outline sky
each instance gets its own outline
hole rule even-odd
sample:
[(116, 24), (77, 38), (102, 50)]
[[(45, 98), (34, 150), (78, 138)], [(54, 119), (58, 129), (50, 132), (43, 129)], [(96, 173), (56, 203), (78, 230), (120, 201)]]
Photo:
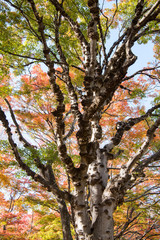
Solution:
[[(150, 63), (154, 61), (154, 59), (153, 54), (154, 56), (153, 47), (154, 46), (151, 40), (146, 44), (142, 44), (140, 45), (136, 43), (133, 47), (132, 50), (134, 54), (138, 57), (137, 61), (130, 67), (128, 73), (129, 75), (134, 73), (135, 72), (144, 68), (145, 66), (146, 68), (148, 64), (150, 61)], [(116, 30), (112, 30), (110, 37), (110, 38), (107, 42), (106, 47), (109, 51), (109, 49), (114, 42), (115, 41), (119, 38), (118, 36), (119, 32), (118, 29)], [(116, 3), (116, 0), (111, 0), (113, 1), (109, 2), (105, 0), (99, 0), (100, 4), (100, 9), (103, 5), (103, 9), (112, 7), (112, 5)], [(117, 2), (118, 4), (118, 1)]]
[(130, 73), (132, 73), (138, 70), (140, 70), (147, 66), (149, 64), (147, 63), (152, 63), (154, 60), (154, 56), (153, 58), (154, 53), (153, 50), (153, 46), (154, 46), (152, 42), (151, 41), (149, 42), (148, 43), (144, 45), (145, 44), (138, 45), (140, 44), (135, 44), (133, 48), (132, 49), (133, 52), (138, 58), (134, 65), (130, 67), (129, 72)]
[[(146, 44), (141, 44), (135, 43), (135, 44), (132, 48), (132, 52), (138, 57), (136, 61), (129, 69), (128, 73), (129, 75), (134, 73), (135, 72), (144, 68), (145, 66), (146, 68), (148, 64), (150, 61), (150, 63), (154, 61), (154, 54), (153, 50), (154, 44), (150, 41)], [(117, 30), (113, 30), (111, 33), (110, 37), (106, 44), (107, 51), (111, 47), (115, 40), (116, 41), (118, 38), (118, 34)]]

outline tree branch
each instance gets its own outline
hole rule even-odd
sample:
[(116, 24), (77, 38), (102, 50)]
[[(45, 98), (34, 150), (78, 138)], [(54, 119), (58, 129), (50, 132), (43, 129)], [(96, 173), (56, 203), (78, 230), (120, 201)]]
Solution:
[[(27, 174), (29, 176), (37, 182), (39, 182), (43, 186), (49, 190), (47, 191), (52, 191), (56, 196), (62, 199), (64, 198), (66, 200), (70, 202), (71, 200), (71, 194), (67, 193), (69, 192), (64, 192), (59, 189), (54, 180), (53, 172), (52, 174), (50, 171), (50, 181), (46, 181), (42, 176), (36, 173), (26, 164), (25, 164), (20, 155), (18, 151), (17, 146), (12, 137), (12, 135), (11, 128), (10, 130), (8, 119), (7, 121), (6, 116), (2, 109), (0, 107), (0, 120), (2, 123), (6, 131), (8, 138), (8, 140), (12, 148), (12, 150), (16, 159), (20, 166)], [(50, 166), (48, 166), (48, 170), (51, 171)]]
[(58, 52), (60, 56), (61, 61), (64, 62), (68, 67), (68, 64), (66, 60), (66, 58), (62, 50), (62, 48), (59, 41), (59, 28), (61, 24), (61, 17), (62, 17), (61, 13), (58, 20), (58, 12), (55, 16), (55, 22), (54, 20), (55, 24), (55, 42), (57, 49)]
[(21, 8), (14, 4), (10, 1), (8, 0), (4, 0), (7, 2), (13, 7), (19, 11), (20, 11), (20, 12), (22, 15), (26, 20), (30, 30), (35, 37), (37, 37), (38, 40), (41, 41), (41, 39), (39, 35), (37, 33), (33, 28), (31, 25), (29, 18), (27, 16)]
[[(144, 233), (138, 240), (140, 240), (144, 239), (145, 235), (146, 237), (148, 233), (149, 233), (154, 229), (158, 230), (157, 229), (156, 222), (152, 223), (152, 225), (148, 228), (150, 229), (147, 229)], [(156, 236), (160, 236), (160, 234), (151, 234), (149, 237), (151, 237), (154, 236), (152, 237)], [(160, 228), (160, 227), (159, 226), (159, 228)], [(146, 238), (145, 237), (145, 239), (146, 239)], [(148, 237), (147, 237), (147, 238), (148, 238)]]
[(89, 50), (89, 45), (82, 32), (81, 32), (79, 24), (72, 19), (65, 11), (61, 4), (56, 0), (50, 0), (50, 1), (55, 7), (58, 13), (59, 11), (69, 23), (72, 29), (75, 33), (80, 42), (83, 49), (84, 54), (85, 58), (85, 64), (88, 65), (90, 61), (89, 58), (90, 55)]
[(75, 127), (76, 119), (75, 117), (71, 125), (71, 127), (67, 134), (66, 133), (66, 137), (65, 135), (63, 139), (65, 142), (71, 135), (74, 131)]
[[(148, 9), (143, 16), (137, 23), (135, 26), (135, 28), (139, 29), (146, 25), (148, 22), (154, 20), (158, 15), (160, 12), (160, 0), (159, 0), (155, 2), (156, 3), (152, 5), (150, 9), (149, 7)], [(140, 1), (143, 2), (142, 0)], [(140, 19), (140, 14), (139, 17)]]
[[(147, 68), (140, 70), (129, 76), (126, 76), (123, 80), (123, 82), (132, 78), (137, 75), (146, 74), (145, 72), (150, 71), (152, 71), (160, 68), (159, 64), (158, 66), (153, 67), (149, 68)], [(150, 78), (152, 75), (149, 75)]]
[(45, 59), (36, 58), (29, 56), (19, 54), (13, 53), (12, 52), (1, 49), (0, 50), (2, 51), (9, 54), (10, 55), (16, 56), (22, 58), (30, 59), (38, 61), (45, 62)]
[(140, 215), (141, 213), (136, 214), (136, 216), (134, 217), (132, 217), (133, 211), (134, 213), (134, 208), (132, 208), (129, 214), (129, 208), (127, 211), (127, 220), (124, 224), (121, 230), (114, 238), (114, 240), (119, 239), (124, 235), (124, 233), (130, 229), (130, 224), (136, 220)]
[[(160, 150), (150, 158), (149, 158), (145, 161), (140, 162), (140, 165), (138, 162), (138, 166), (134, 167), (144, 154), (146, 151), (152, 139), (153, 139), (155, 130), (159, 127), (160, 123), (160, 118), (158, 118), (155, 122), (148, 130), (146, 135), (146, 139), (135, 155), (134, 157), (130, 158), (126, 164), (126, 165), (121, 166), (121, 169), (119, 174), (115, 175), (112, 179), (108, 184), (103, 193), (103, 199), (111, 197), (115, 199), (116, 203), (116, 205), (121, 205), (124, 201), (124, 196), (126, 192), (130, 187), (136, 180), (138, 177), (142, 175), (144, 169), (147, 165), (153, 161), (158, 160), (160, 156)], [(111, 141), (110, 146), (108, 143), (108, 147), (113, 148), (113, 144)], [(151, 108), (149, 111), (151, 112)]]
[(17, 132), (19, 136), (19, 140), (23, 142), (25, 147), (29, 147), (34, 148), (34, 146), (29, 143), (23, 136), (20, 130), (19, 124), (18, 123), (15, 117), (14, 113), (10, 104), (8, 100), (7, 99), (6, 97), (5, 100), (9, 108), (10, 113), (14, 124), (15, 124)]
[(148, 117), (152, 115), (153, 111), (159, 108), (160, 108), (160, 104), (156, 105), (148, 110), (145, 114), (139, 117), (135, 118), (129, 118), (127, 121), (123, 122), (124, 121), (120, 122), (117, 122), (116, 127), (117, 130), (115, 135), (114, 136), (110, 141), (109, 143), (104, 146), (104, 148), (109, 152), (115, 147), (113, 146), (117, 146), (120, 143), (122, 138), (125, 131), (129, 131), (134, 125), (139, 123), (140, 122), (144, 120)]
[(138, 165), (134, 167), (134, 169), (132, 170), (133, 176), (135, 172), (136, 176), (138, 172), (140, 175), (147, 166), (148, 168), (148, 165), (157, 161), (160, 161), (160, 149), (155, 153), (151, 155), (151, 156), (140, 161)]
[[(160, 194), (159, 189), (160, 189), (160, 185), (158, 188), (158, 186), (154, 186), (150, 188), (145, 191), (138, 196), (134, 198), (128, 198), (123, 201), (126, 202), (133, 202), (143, 197), (150, 195), (155, 195)], [(158, 190), (158, 192), (155, 192), (155, 190)], [(151, 192), (152, 191), (154, 192)]]
[(150, 143), (154, 136), (154, 133), (159, 126), (160, 124), (160, 116), (155, 122), (148, 130), (146, 135), (147, 137), (146, 139), (135, 155), (135, 156), (128, 161), (126, 165), (126, 171), (130, 171), (131, 169), (139, 159), (143, 156), (147, 149)]
[[(43, 17), (40, 17), (39, 13), (37, 10), (34, 0), (28, 0), (31, 6), (39, 27), (38, 30), (40, 32), (42, 40), (43, 48), (43, 52), (46, 59), (46, 63), (49, 69), (49, 72), (48, 72), (50, 83), (52, 87), (53, 91), (56, 96), (56, 101), (57, 99), (58, 104), (57, 108), (52, 113), (56, 120), (56, 131), (55, 133), (57, 137), (56, 141), (61, 159), (66, 166), (67, 170), (71, 175), (72, 177), (77, 175), (77, 169), (75, 168), (71, 158), (70, 157), (67, 153), (67, 149), (64, 143), (63, 139), (64, 131), (63, 114), (65, 110), (64, 99), (63, 93), (62, 92), (60, 88), (56, 83), (55, 69), (54, 68), (53, 62), (50, 57), (50, 49), (47, 44), (44, 31), (45, 27), (43, 23)], [(57, 1), (55, 1), (60, 8), (62, 8), (61, 7)], [(78, 111), (77, 106), (74, 105), (77, 111)], [(71, 87), (73, 91), (73, 86), (71, 86)], [(72, 92), (73, 94), (74, 95), (74, 92)], [(75, 96), (72, 97), (74, 97), (75, 100)]]
[[(23, 136), (20, 130), (19, 124), (18, 124), (13, 111), (11, 106), (8, 100), (5, 97), (5, 100), (9, 108), (10, 113), (13, 121), (16, 127), (18, 135), (19, 135), (19, 140), (23, 142), (24, 143), (24, 147), (28, 148), (29, 150), (33, 149), (32, 150), (37, 152), (36, 148), (34, 147), (36, 146), (31, 145)], [(36, 165), (40, 170), (45, 180), (47, 180), (45, 174), (46, 170), (46, 166), (43, 164), (42, 163), (39, 157), (37, 156), (34, 160), (34, 161)], [(52, 182), (54, 185), (55, 183), (55, 179), (52, 169), (50, 169), (49, 174), (50, 177), (51, 175), (49, 182)], [(53, 182), (52, 181), (53, 179)], [(58, 186), (57, 187), (58, 189)]]

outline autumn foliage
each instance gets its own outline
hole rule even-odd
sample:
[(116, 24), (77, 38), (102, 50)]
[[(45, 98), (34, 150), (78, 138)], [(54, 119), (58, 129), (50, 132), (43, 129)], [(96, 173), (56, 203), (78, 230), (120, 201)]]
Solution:
[[(0, 40), (0, 106), (1, 134), (0, 151), (0, 239), (7, 240), (23, 240), (27, 239), (38, 240), (72, 240), (96, 240), (98, 228), (106, 219), (106, 215), (113, 211), (114, 231), (110, 239), (110, 222), (102, 240), (114, 239), (139, 240), (143, 239), (158, 240), (160, 235), (160, 204), (159, 200), (160, 186), (159, 166), (160, 150), (160, 90), (159, 85), (160, 81), (159, 62), (160, 54), (159, 21), (159, 1), (117, 1), (109, 0), (98, 5), (97, 1), (42, 1), (16, 1), (4, 0), (2, 5), (1, 24), (3, 35)], [(131, 49), (135, 42), (139, 44), (149, 44), (152, 39), (154, 46), (154, 52), (155, 62), (149, 63), (144, 68), (129, 74), (128, 69), (136, 60), (136, 56), (132, 53)], [(107, 39), (111, 38), (112, 31), (120, 34), (107, 53)], [(113, 216), (108, 215), (106, 226)], [(65, 238), (66, 228), (70, 235)], [(105, 213), (103, 221), (98, 219)], [(152, 5), (156, 7), (151, 12)]]

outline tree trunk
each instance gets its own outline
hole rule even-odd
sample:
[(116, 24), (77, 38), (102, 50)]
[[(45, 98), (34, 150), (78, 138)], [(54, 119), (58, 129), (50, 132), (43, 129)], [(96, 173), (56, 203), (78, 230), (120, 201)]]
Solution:
[(75, 228), (75, 230), (77, 234), (79, 240), (86, 240), (90, 234), (90, 228), (91, 222), (89, 216), (87, 205), (87, 198), (85, 189), (86, 187), (84, 182), (81, 182), (79, 185), (77, 182), (76, 193), (76, 201), (75, 199), (73, 210), (74, 210)]
[(87, 173), (88, 177), (87, 184), (89, 185), (88, 196), (84, 195), (86, 194), (85, 183), (77, 185), (77, 196), (74, 208), (75, 218), (75, 223), (76, 231), (79, 240), (113, 240), (114, 233), (113, 214), (115, 207), (115, 200), (110, 194), (103, 196), (104, 191), (106, 187), (108, 179), (107, 164), (107, 154), (99, 149), (98, 148), (96, 160), (90, 164)]
[(63, 235), (63, 240), (73, 240), (71, 233), (70, 224), (70, 216), (67, 209), (65, 201), (61, 199), (57, 199), (58, 204), (60, 212), (61, 218), (62, 227)]
[(91, 233), (91, 238), (89, 239), (96, 240), (112, 240), (113, 238), (113, 217), (114, 205), (111, 199), (107, 199), (103, 200), (102, 196), (107, 184), (108, 179), (107, 164), (107, 156), (104, 152), (99, 149), (97, 151), (97, 159), (91, 164), (90, 165), (88, 171), (90, 190), (90, 205), (92, 222)]

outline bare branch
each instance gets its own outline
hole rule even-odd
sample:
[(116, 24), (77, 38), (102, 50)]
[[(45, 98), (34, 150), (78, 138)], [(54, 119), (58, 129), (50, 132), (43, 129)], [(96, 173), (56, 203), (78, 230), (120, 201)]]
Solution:
[[(139, 238), (137, 239), (140, 240), (144, 239), (145, 235), (146, 237), (148, 233), (149, 233), (154, 229), (156, 229), (157, 231), (156, 221), (153, 223), (152, 224), (149, 228), (149, 229), (146, 230), (143, 235)], [(156, 234), (152, 234), (148, 237), (155, 236), (160, 236), (160, 234), (158, 234), (154, 233)], [(160, 226), (158, 226), (159, 227), (160, 229)], [(145, 239), (146, 239), (146, 238), (145, 237)]]
[(159, 108), (160, 108), (160, 104), (158, 104), (151, 108), (146, 112), (147, 113), (139, 117), (135, 118), (129, 118), (127, 121), (123, 122), (117, 122), (116, 127), (117, 131), (113, 138), (111, 139), (110, 143), (105, 145), (105, 148), (109, 150), (110, 151), (112, 150), (114, 146), (118, 145), (121, 141), (122, 138), (125, 131), (129, 131), (135, 124), (137, 124), (142, 121), (146, 119), (147, 117), (152, 115), (153, 111)]
[(86, 71), (81, 68), (77, 66), (73, 65), (71, 65), (72, 67), (77, 69), (83, 72), (84, 74), (85, 72)]
[[(103, 35), (102, 27), (100, 21), (100, 19), (98, 19), (98, 25), (99, 27), (101, 40), (102, 44), (102, 48), (105, 61), (106, 64), (107, 62), (107, 57), (105, 43), (105, 39)], [(100, 50), (101, 52), (101, 49)]]
[(137, 176), (137, 173), (141, 174), (146, 167), (148, 167), (148, 165), (153, 163), (157, 161), (160, 161), (160, 149), (155, 153), (151, 155), (151, 156), (140, 161), (138, 165), (136, 166), (135, 167), (132, 171), (133, 175), (135, 172)]
[(63, 140), (66, 141), (71, 135), (74, 131), (76, 122), (76, 116), (73, 121), (70, 129), (66, 135), (67, 136), (64, 136)]
[(142, 155), (143, 156), (147, 149), (150, 143), (154, 136), (154, 133), (159, 126), (160, 124), (160, 118), (158, 118), (155, 122), (150, 128), (151, 129), (148, 129), (147, 133), (147, 137), (146, 139), (135, 155), (135, 156), (128, 161), (126, 165), (127, 169), (125, 170), (130, 171), (131, 169), (140, 158), (141, 160)]
[(108, 17), (105, 16), (101, 10), (101, 12), (103, 16), (107, 19), (106, 26), (106, 30), (104, 36), (101, 34), (102, 46), (104, 54), (105, 59), (104, 59), (103, 63), (103, 67), (106, 63), (107, 65), (108, 59), (110, 56), (114, 48), (118, 43), (119, 42), (120, 44), (121, 40), (120, 39), (120, 43), (119, 40), (112, 45), (111, 49), (110, 49), (108, 54), (106, 55), (104, 43), (105, 40), (109, 29), (113, 23), (114, 21), (114, 19), (117, 13), (118, 9), (118, 4), (117, 0), (116, 1), (116, 8), (113, 15), (110, 23), (108, 25)]
[(12, 52), (1, 49), (0, 50), (2, 51), (9, 54), (10, 55), (16, 56), (22, 58), (30, 59), (38, 61), (45, 62), (45, 59), (31, 57), (31, 56), (24, 55), (13, 53)]
[[(125, 81), (130, 79), (137, 75), (145, 74), (148, 74), (146, 73), (144, 72), (151, 71), (152, 71), (160, 68), (159, 64), (158, 66), (153, 67), (149, 68), (146, 68), (138, 71), (131, 75), (124, 78), (123, 81)], [(149, 76), (150, 77), (153, 75), (149, 75), (148, 73)]]
[(108, 60), (112, 54), (115, 48), (122, 42), (126, 35), (128, 31), (129, 30), (125, 31), (122, 35), (123, 36), (120, 36), (118, 40), (114, 42), (110, 49), (109, 50), (109, 51), (107, 55), (107, 63), (108, 61)]
[(13, 121), (16, 127), (17, 132), (19, 136), (19, 140), (23, 142), (25, 147), (29, 147), (33, 148), (34, 146), (29, 143), (23, 136), (20, 130), (20, 129), (19, 125), (15, 117), (14, 113), (10, 104), (8, 100), (7, 99), (6, 97), (5, 100), (9, 108), (10, 113)]
[(143, 31), (138, 34), (135, 35), (135, 40), (137, 40), (143, 36), (144, 36), (159, 34), (160, 32), (159, 28), (158, 30), (149, 30), (149, 27), (147, 27), (147, 28), (143, 30)]
[(65, 63), (67, 66), (68, 64), (66, 60), (66, 58), (64, 54), (61, 46), (59, 40), (59, 28), (61, 24), (61, 19), (62, 15), (60, 13), (60, 16), (58, 16), (58, 12), (55, 16), (55, 21), (54, 19), (55, 25), (55, 42), (58, 52), (60, 56), (61, 61)]
[(128, 208), (127, 213), (127, 220), (124, 224), (121, 230), (114, 238), (114, 240), (119, 239), (121, 238), (119, 237), (122, 237), (129, 229), (131, 227), (130, 224), (136, 220), (140, 215), (141, 213), (136, 214), (134, 217), (132, 216), (134, 211), (134, 209), (133, 207), (130, 211), (130, 213)]
[[(128, 198), (123, 201), (126, 202), (133, 202), (139, 199), (142, 199), (140, 198), (150, 195), (148, 196), (153, 195), (157, 195), (158, 194), (159, 195), (160, 194), (159, 189), (160, 191), (160, 186), (152, 186), (152, 187), (148, 189), (142, 193), (138, 196), (134, 198)], [(155, 191), (156, 189), (157, 191), (158, 192)]]

